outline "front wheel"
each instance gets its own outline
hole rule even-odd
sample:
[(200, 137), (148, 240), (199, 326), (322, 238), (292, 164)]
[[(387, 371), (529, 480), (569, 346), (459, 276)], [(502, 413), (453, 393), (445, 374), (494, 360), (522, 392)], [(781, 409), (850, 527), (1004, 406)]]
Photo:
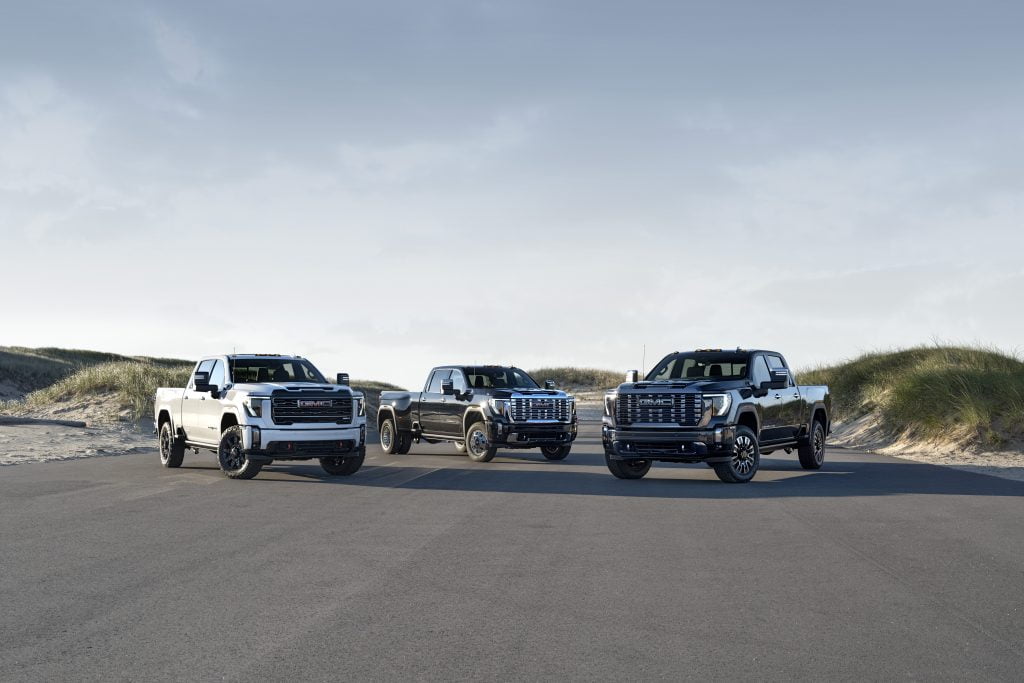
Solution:
[(737, 429), (732, 457), (728, 461), (714, 464), (715, 471), (720, 480), (727, 483), (747, 483), (753, 478), (759, 467), (760, 453), (757, 438), (753, 431), (747, 427), (741, 425)]
[(477, 422), (470, 426), (466, 436), (466, 448), (468, 457), (475, 462), (489, 462), (495, 457), (497, 450), (495, 446), (491, 444), (487, 436), (486, 428), (484, 422)]
[(322, 468), (327, 474), (334, 476), (348, 476), (353, 474), (361, 468), (365, 458), (365, 449), (355, 455), (342, 457), (330, 457), (320, 458), (319, 461)]
[(616, 478), (623, 479), (641, 479), (648, 473), (652, 465), (652, 461), (645, 459), (636, 459), (622, 460), (612, 459), (606, 451), (605, 457), (606, 463), (609, 470)]
[(160, 460), (161, 464), (167, 468), (176, 468), (181, 466), (186, 449), (183, 441), (175, 435), (170, 421), (165, 421), (161, 426), (159, 438)]
[(571, 445), (546, 445), (541, 447), (542, 453), (546, 459), (553, 461), (557, 461), (565, 459), (571, 451)]
[(821, 468), (824, 462), (825, 440), (825, 431), (824, 427), (820, 421), (816, 420), (813, 423), (810, 435), (806, 443), (800, 443), (798, 446), (798, 457), (801, 467), (808, 470), (816, 470)]
[(236, 425), (226, 428), (222, 434), (218, 450), (218, 461), (222, 472), (228, 477), (234, 479), (250, 479), (256, 476), (262, 468), (262, 463), (253, 462), (244, 451), (242, 436), (242, 428)]

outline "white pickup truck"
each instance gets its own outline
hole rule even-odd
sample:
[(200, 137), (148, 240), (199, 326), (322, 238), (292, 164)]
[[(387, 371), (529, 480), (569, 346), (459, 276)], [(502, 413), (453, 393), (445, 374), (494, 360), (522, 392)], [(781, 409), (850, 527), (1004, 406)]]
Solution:
[(329, 475), (351, 475), (361, 467), (365, 456), (365, 397), (348, 386), (348, 374), (338, 373), (336, 384), (332, 384), (305, 358), (293, 356), (252, 354), (207, 357), (198, 362), (185, 388), (158, 388), (155, 399), (155, 422), (158, 433), (161, 463), (166, 467), (180, 467), (188, 447), (198, 453), (200, 449), (216, 452), (221, 470), (230, 478), (249, 479), (257, 475), (263, 466), (277, 460), (307, 460), (316, 458)]

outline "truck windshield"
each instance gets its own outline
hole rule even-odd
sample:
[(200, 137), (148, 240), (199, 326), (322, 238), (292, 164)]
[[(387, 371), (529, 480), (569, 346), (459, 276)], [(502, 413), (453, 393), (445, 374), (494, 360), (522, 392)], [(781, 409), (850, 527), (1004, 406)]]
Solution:
[(490, 366), (488, 367), (466, 367), (465, 371), (470, 387), (479, 389), (494, 388), (538, 388), (537, 384), (525, 371), (512, 367), (500, 367)]
[(298, 359), (266, 358), (236, 358), (230, 360), (230, 368), (232, 383), (288, 382), (327, 383), (325, 379), (315, 367), (306, 360)]
[(647, 375), (646, 381), (685, 380), (733, 380), (746, 378), (749, 354), (729, 352), (689, 352), (670, 355)]

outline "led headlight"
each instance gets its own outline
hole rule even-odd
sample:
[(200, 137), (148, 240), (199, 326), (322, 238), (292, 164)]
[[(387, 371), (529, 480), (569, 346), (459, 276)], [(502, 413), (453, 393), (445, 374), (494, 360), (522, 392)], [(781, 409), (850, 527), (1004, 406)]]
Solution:
[(510, 412), (510, 401), (506, 399), (499, 399), (491, 398), (487, 400), (489, 406), (494, 413), (504, 416)]
[(364, 397), (355, 397), (356, 407), (356, 416), (365, 416), (366, 404)]
[(248, 414), (253, 417), (261, 418), (265, 397), (255, 396), (249, 396), (244, 401), (244, 406)]
[(731, 404), (731, 398), (729, 394), (704, 394), (703, 398), (705, 410), (711, 409), (713, 416), (721, 416), (727, 413)]
[(616, 395), (614, 393), (610, 393), (605, 395), (604, 400), (604, 405), (605, 415), (610, 416), (614, 416), (615, 410)]

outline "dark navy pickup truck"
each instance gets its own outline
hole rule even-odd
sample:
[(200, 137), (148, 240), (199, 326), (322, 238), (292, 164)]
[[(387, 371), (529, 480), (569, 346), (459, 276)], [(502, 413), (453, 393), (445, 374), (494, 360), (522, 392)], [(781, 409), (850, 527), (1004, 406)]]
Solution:
[(577, 433), (577, 417), (574, 397), (555, 389), (553, 381), (547, 380), (542, 387), (524, 371), (515, 367), (451, 365), (433, 368), (422, 392), (382, 391), (377, 419), (382, 449), (388, 454), (408, 454), (413, 442), (451, 442), (474, 461), (485, 462), (492, 460), (498, 448), (539, 448), (548, 460), (562, 460), (568, 455)]

